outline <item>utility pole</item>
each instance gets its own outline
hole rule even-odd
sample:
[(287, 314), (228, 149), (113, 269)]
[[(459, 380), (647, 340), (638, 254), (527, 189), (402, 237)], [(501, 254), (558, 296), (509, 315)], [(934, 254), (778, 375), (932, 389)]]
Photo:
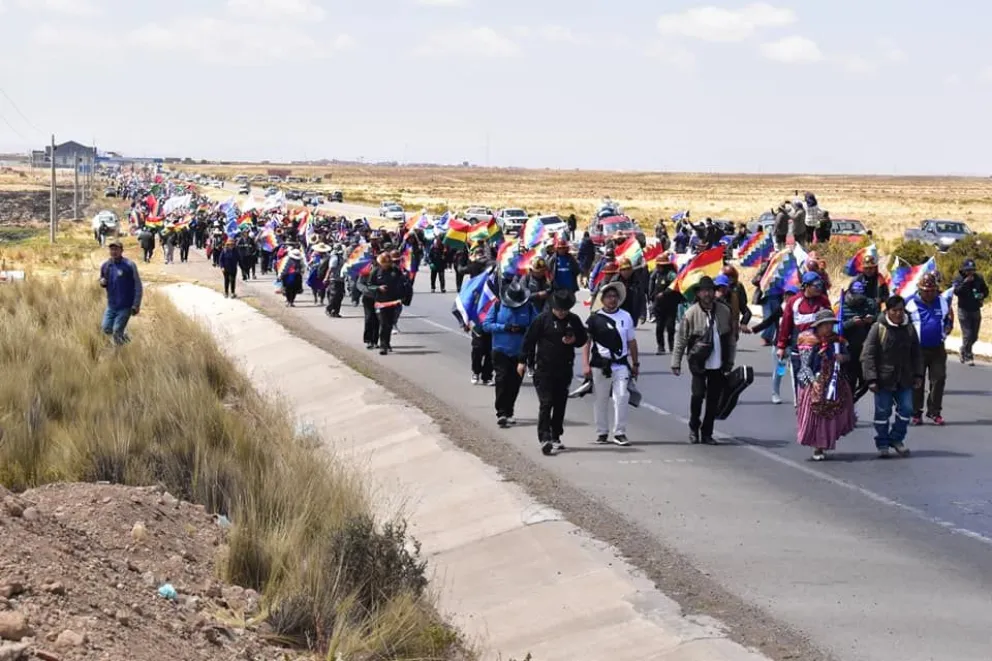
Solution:
[(52, 133), (51, 142), (51, 153), (50, 157), (51, 165), (51, 180), (50, 203), (50, 242), (54, 244), (56, 239), (57, 223), (57, 206), (56, 197), (57, 193), (56, 178), (56, 152), (55, 137)]
[(75, 158), (74, 181), (73, 215), (73, 219), (79, 220), (79, 201), (80, 195), (79, 178), (79, 174), (81, 158), (77, 155)]

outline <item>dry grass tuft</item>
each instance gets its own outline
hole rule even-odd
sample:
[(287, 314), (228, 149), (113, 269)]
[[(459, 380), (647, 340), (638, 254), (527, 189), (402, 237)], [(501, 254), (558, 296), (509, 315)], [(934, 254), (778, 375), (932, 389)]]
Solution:
[(323, 651), (333, 647), (347, 658), (445, 659), (457, 641), (455, 634), (439, 620), (425, 594), (424, 564), (409, 546), (403, 526), (375, 525), (366, 495), (355, 473), (330, 459), (312, 440), (299, 437), (285, 407), (260, 396), (237, 368), (219, 350), (211, 336), (155, 292), (148, 292), (142, 314), (132, 322), (133, 343), (115, 350), (97, 328), (104, 304), (102, 289), (82, 280), (31, 279), (0, 288), (0, 373), (17, 376), (0, 380), (0, 483), (17, 491), (56, 481), (105, 481), (133, 485), (161, 484), (177, 496), (229, 517), (233, 522), (224, 569), (228, 581), (263, 593), (270, 620), (279, 636)]

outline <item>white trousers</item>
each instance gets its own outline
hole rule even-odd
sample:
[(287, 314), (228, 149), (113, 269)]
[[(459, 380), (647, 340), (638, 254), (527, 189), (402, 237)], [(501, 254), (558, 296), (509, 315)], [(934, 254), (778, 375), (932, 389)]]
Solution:
[(614, 414), (613, 435), (625, 435), (628, 416), (628, 410), (629, 394), (628, 387), (630, 376), (629, 369), (624, 365), (613, 365), (612, 370), (612, 378), (604, 376), (601, 369), (592, 368), (594, 390), (594, 417), (598, 435), (610, 434), (609, 411), (609, 401), (612, 394)]

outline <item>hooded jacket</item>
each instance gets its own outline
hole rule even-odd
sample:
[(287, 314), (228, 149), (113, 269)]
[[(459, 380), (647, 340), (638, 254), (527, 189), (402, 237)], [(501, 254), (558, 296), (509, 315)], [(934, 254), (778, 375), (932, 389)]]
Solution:
[(517, 308), (513, 308), (497, 303), (495, 313), (488, 316), (482, 325), (484, 332), (492, 334), (492, 349), (494, 353), (500, 353), (513, 358), (523, 357), (523, 348), (525, 335), (529, 327), (539, 314), (532, 304), (529, 302)]
[(795, 346), (799, 334), (811, 327), (814, 322), (816, 313), (822, 310), (831, 310), (830, 299), (825, 294), (812, 298), (808, 298), (801, 292), (792, 297), (785, 303), (777, 339), (778, 349), (785, 349), (791, 346)]
[(861, 355), (861, 359), (865, 380), (869, 384), (876, 383), (879, 389), (889, 391), (912, 388), (916, 378), (922, 378), (924, 373), (922, 355), (918, 337), (907, 313), (901, 325), (893, 325), (885, 314), (869, 331)]

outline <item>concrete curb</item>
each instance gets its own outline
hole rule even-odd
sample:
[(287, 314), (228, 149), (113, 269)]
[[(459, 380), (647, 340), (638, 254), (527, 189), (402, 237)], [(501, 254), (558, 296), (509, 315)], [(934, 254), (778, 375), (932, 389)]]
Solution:
[[(974, 344), (973, 351), (974, 355), (981, 358), (992, 359), (992, 343), (979, 341)], [(961, 338), (956, 336), (951, 336), (946, 339), (945, 346), (948, 352), (953, 353), (960, 353), (960, 349), (962, 342)], [(751, 305), (749, 307), (752, 312), (754, 321), (757, 322), (763, 319), (763, 311), (761, 306)]]
[(721, 623), (708, 617), (685, 617), (677, 603), (661, 593), (635, 568), (622, 560), (611, 546), (595, 541), (552, 509), (542, 506), (477, 458), (454, 447), (426, 414), (408, 405), (371, 380), (350, 369), (333, 356), (296, 337), (248, 305), (195, 285), (177, 284), (162, 288), (179, 308), (208, 327), (225, 351), (245, 368), (261, 390), (288, 398), (300, 419), (321, 434), (329, 451), (368, 475), (379, 516), (387, 518), (403, 513), (429, 561), (442, 612), (480, 649), (482, 659), (524, 658), (528, 652), (538, 661), (608, 660), (613, 661), (768, 661), (727, 638)]

